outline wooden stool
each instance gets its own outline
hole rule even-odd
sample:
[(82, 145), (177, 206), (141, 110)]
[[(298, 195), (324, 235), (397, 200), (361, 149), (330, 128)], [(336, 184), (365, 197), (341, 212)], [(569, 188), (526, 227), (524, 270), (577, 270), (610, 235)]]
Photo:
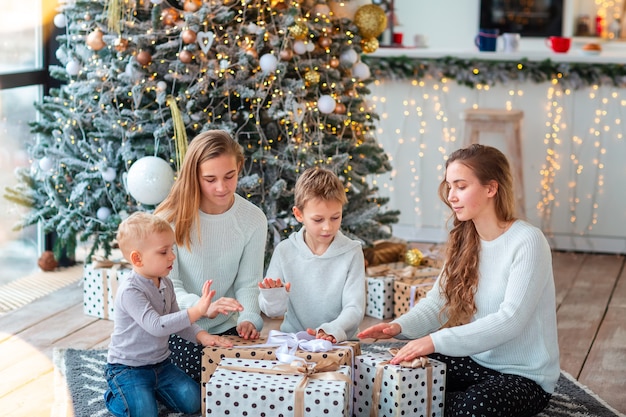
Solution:
[(463, 147), (478, 142), (480, 132), (494, 132), (503, 133), (506, 144), (508, 156), (512, 171), (514, 183), (514, 188), (516, 196), (516, 215), (521, 218), (526, 219), (523, 174), (523, 163), (521, 145), (521, 125), (524, 114), (522, 110), (480, 109), (467, 109), (462, 113), (461, 117), (465, 122)]

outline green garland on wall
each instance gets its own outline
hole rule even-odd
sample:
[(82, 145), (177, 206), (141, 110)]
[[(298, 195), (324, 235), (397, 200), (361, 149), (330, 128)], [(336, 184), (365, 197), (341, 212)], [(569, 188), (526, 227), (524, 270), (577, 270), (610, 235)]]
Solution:
[(467, 87), (474, 88), (478, 85), (487, 85), (491, 86), (503, 83), (531, 81), (537, 83), (548, 82), (556, 78), (561, 86), (565, 88), (578, 89), (594, 85), (611, 85), (617, 87), (626, 87), (626, 65), (622, 64), (554, 62), (548, 59), (541, 61), (531, 61), (524, 59), (517, 61), (505, 61), (470, 59), (462, 59), (451, 57), (445, 57), (433, 59), (417, 58), (411, 58), (406, 56), (388, 57), (376, 57), (365, 55), (361, 58), (369, 67), (373, 77), (379, 79), (421, 79), (427, 77), (438, 79), (447, 78)]

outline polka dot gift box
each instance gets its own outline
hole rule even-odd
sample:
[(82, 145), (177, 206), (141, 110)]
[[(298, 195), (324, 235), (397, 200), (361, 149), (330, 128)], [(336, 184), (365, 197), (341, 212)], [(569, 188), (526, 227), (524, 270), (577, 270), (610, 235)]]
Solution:
[(379, 319), (385, 319), (392, 318), (394, 313), (394, 276), (388, 275), (390, 276), (370, 277), (366, 277), (367, 287), (366, 307), (365, 314), (367, 316)]
[(399, 278), (394, 281), (394, 317), (399, 317), (410, 310), (413, 306), (431, 290), (437, 278), (438, 270), (432, 271), (435, 275), (430, 277), (412, 278)]
[[(201, 381), (203, 388), (212, 377), (219, 364), (226, 358), (237, 359), (272, 360), (276, 360), (277, 345), (271, 346), (265, 345), (267, 338), (262, 338), (254, 340), (248, 340), (235, 336), (223, 336), (230, 340), (233, 344), (232, 348), (216, 347), (206, 347), (202, 349), (201, 372)], [(318, 362), (324, 360), (330, 359), (342, 365), (353, 367), (355, 358), (361, 354), (360, 342), (356, 341), (346, 341), (333, 346), (332, 350), (324, 352), (310, 352), (300, 349), (295, 352), (295, 355), (309, 362)], [(203, 413), (207, 410), (203, 407)]]
[[(429, 358), (425, 364), (415, 361), (407, 366), (393, 365), (386, 363), (392, 358), (392, 354), (384, 352), (360, 355), (356, 359), (354, 373), (354, 417), (369, 417), (373, 415), (380, 417), (404, 416), (419, 417), (443, 417), (445, 398), (445, 388), (446, 364)], [(373, 407), (376, 412), (370, 414)]]
[[(333, 366), (326, 371), (307, 374), (312, 368), (290, 366), (276, 361), (224, 358), (206, 385), (206, 416), (266, 416), (325, 417), (342, 416), (349, 417), (351, 400), (351, 370), (349, 366)], [(299, 368), (298, 372), (293, 371)]]
[(113, 316), (114, 299), (120, 280), (130, 269), (126, 266), (129, 264), (105, 260), (100, 261), (95, 261), (89, 264), (85, 264), (83, 271), (83, 308), (84, 314), (101, 318), (112, 320)]

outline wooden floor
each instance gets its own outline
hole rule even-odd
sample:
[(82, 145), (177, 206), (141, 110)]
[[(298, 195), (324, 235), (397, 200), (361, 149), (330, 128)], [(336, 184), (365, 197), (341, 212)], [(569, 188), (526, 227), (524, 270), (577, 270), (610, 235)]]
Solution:
[[(626, 413), (626, 396), (623, 391), (626, 384), (626, 276), (624, 256), (555, 252), (553, 256), (558, 307), (559, 335), (562, 368), (591, 389), (617, 410)], [(3, 417), (17, 417), (50, 416), (54, 408), (55, 381), (52, 354), (54, 347), (95, 348), (106, 348), (113, 322), (84, 315), (82, 304), (82, 286), (72, 284), (23, 307), (0, 316), (0, 410)], [(66, 270), (80, 278), (82, 270), (79, 266)], [(372, 324), (376, 319), (366, 318), (364, 325)], [(277, 323), (269, 322), (267, 327), (275, 327)]]

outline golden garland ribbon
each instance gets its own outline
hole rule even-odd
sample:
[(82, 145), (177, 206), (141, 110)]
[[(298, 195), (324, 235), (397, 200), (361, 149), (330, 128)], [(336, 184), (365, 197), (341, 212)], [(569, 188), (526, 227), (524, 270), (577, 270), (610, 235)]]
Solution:
[[(426, 415), (431, 415), (432, 399), (430, 393), (432, 386), (432, 373), (433, 369), (427, 357), (419, 357), (409, 361), (402, 361), (397, 366), (408, 368), (421, 368), (426, 369), (427, 375), (427, 387), (428, 393), (426, 406), (427, 410)], [(380, 395), (382, 391), (382, 378), (385, 366), (389, 364), (390, 361), (384, 361), (376, 365), (376, 372), (374, 380), (374, 384), (372, 390), (372, 405), (370, 409), (370, 417), (378, 417), (378, 407), (380, 400)], [(399, 349), (393, 348), (388, 351), (394, 356), (398, 353)]]
[(174, 97), (169, 95), (166, 102), (170, 109), (172, 117), (175, 143), (177, 172), (179, 172), (183, 162), (187, 149), (188, 144), (186, 131), (182, 115)]
[(107, 16), (107, 26), (109, 31), (117, 33), (118, 36), (121, 35), (121, 29), (120, 25), (122, 14), (121, 0), (109, 0), (106, 6)]
[(316, 363), (310, 363), (302, 361), (295, 361), (290, 364), (280, 364), (270, 368), (259, 368), (229, 365), (224, 365), (220, 364), (218, 368), (234, 371), (251, 372), (278, 375), (290, 374), (303, 376), (295, 388), (294, 411), (294, 417), (304, 417), (304, 399), (305, 389), (310, 380), (343, 381), (350, 385), (353, 383), (351, 378), (337, 371), (340, 367), (339, 363), (329, 358), (323, 359)]

